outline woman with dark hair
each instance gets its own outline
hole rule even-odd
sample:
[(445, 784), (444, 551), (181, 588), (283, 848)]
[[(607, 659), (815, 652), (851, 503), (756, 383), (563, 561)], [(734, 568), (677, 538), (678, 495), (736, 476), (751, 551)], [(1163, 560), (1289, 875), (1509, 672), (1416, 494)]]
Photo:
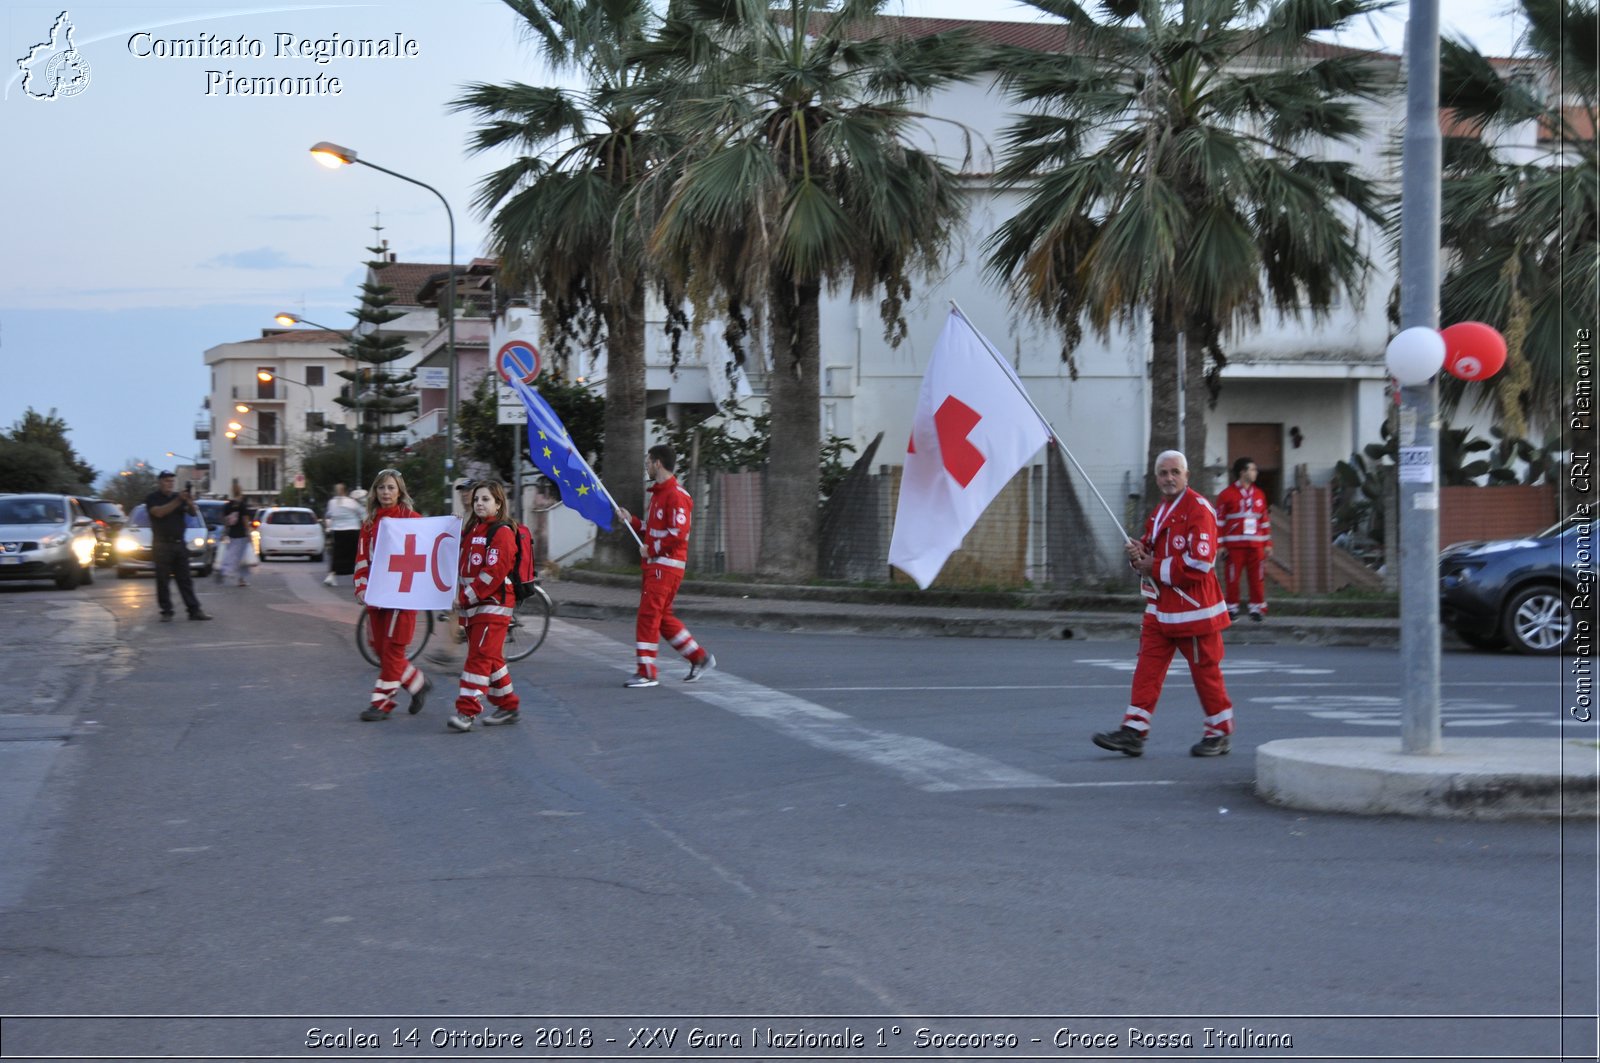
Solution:
[(481, 721), (486, 725), (514, 724), (519, 717), (519, 699), (514, 690), (504, 655), (504, 643), (515, 606), (515, 594), (511, 581), (516, 560), (517, 536), (515, 521), (509, 515), (503, 486), (492, 479), (471, 484), (471, 514), (466, 518), (462, 532), (457, 607), (460, 623), (466, 630), (467, 653), (454, 713), (446, 722), (453, 731), (468, 732), (482, 711), (481, 699), (486, 699), (495, 711)]

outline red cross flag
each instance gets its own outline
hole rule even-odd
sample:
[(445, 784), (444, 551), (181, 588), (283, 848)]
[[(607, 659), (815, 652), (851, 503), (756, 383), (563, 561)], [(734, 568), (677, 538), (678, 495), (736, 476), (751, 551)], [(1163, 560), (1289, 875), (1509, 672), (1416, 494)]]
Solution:
[(984, 511), (1014, 475), (1050, 440), (1049, 429), (1030, 404), (1011, 366), (992, 352), (992, 347), (958, 311), (953, 309), (936, 343), (920, 389), (911, 442), (906, 457), (888, 561), (926, 589)]
[(451, 516), (415, 519), (384, 518), (379, 523), (372, 562), (369, 567), (365, 604), (376, 607), (421, 610), (449, 609), (454, 603), (457, 580), (461, 519)]

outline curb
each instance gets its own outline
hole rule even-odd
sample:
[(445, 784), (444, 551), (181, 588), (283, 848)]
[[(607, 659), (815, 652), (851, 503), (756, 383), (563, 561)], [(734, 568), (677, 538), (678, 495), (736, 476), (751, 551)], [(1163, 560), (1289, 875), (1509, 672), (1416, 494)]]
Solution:
[(1267, 803), (1304, 810), (1372, 815), (1395, 814), (1441, 818), (1488, 819), (1552, 818), (1596, 819), (1599, 776), (1593, 745), (1558, 739), (1449, 739), (1439, 755), (1402, 754), (1397, 739), (1328, 737), (1271, 741), (1257, 748), (1256, 792)]

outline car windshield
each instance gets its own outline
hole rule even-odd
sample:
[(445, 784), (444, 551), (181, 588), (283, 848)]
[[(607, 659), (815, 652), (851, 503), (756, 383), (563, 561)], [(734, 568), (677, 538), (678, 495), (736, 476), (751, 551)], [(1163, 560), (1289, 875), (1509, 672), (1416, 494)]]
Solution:
[(317, 523), (314, 515), (310, 510), (291, 509), (289, 510), (277, 510), (267, 514), (266, 523), (270, 524), (309, 525)]
[(1576, 527), (1587, 519), (1575, 515), (1567, 518), (1538, 533), (1534, 538), (1540, 539), (1557, 537)]
[(98, 519), (110, 522), (126, 522), (126, 516), (120, 505), (113, 502), (101, 500), (85, 503), (85, 507), (91, 515)]
[[(142, 504), (137, 507), (129, 518), (128, 522), (130, 526), (138, 528), (150, 528), (149, 517), (146, 507)], [(193, 514), (186, 514), (186, 528), (204, 530), (206, 526), (204, 522), (200, 517)]]
[(65, 519), (65, 506), (59, 498), (0, 498), (0, 525), (29, 525), (62, 523)]

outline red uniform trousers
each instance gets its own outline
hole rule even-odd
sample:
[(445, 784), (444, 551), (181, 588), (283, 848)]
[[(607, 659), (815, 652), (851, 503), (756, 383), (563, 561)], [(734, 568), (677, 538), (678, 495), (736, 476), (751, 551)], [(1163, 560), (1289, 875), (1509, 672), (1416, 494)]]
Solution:
[(1226, 691), (1220, 667), (1224, 654), (1224, 643), (1220, 632), (1185, 636), (1169, 636), (1162, 632), (1154, 616), (1147, 613), (1143, 621), (1129, 707), (1121, 725), (1146, 737), (1175, 649), (1189, 662), (1191, 675), (1205, 715), (1204, 737), (1231, 735), (1233, 730), (1231, 701)]
[(1266, 614), (1264, 565), (1265, 561), (1265, 544), (1227, 543), (1225, 597), (1231, 614), (1238, 612), (1241, 600), (1239, 593), (1242, 573), (1247, 579), (1249, 587), (1249, 613)]
[(424, 685), (425, 677), (406, 657), (407, 647), (415, 632), (416, 611), (408, 610), (367, 607), (369, 644), (380, 661), (380, 671), (371, 696), (372, 707), (390, 713), (396, 706), (395, 693), (402, 686), (413, 695)]
[(466, 626), (468, 654), (460, 679), (460, 686), (455, 705), (457, 713), (470, 719), (481, 712), (480, 698), (485, 698), (496, 708), (514, 712), (519, 710), (520, 700), (515, 692), (504, 657), (504, 643), (511, 618), (496, 614), (470, 617)]
[(683, 570), (650, 562), (644, 566), (642, 591), (636, 624), (637, 674), (653, 679), (658, 678), (656, 657), (659, 641), (664, 636), (671, 646), (691, 662), (698, 663), (708, 658), (707, 651), (698, 645), (684, 625), (672, 612), (672, 603), (683, 579)]

